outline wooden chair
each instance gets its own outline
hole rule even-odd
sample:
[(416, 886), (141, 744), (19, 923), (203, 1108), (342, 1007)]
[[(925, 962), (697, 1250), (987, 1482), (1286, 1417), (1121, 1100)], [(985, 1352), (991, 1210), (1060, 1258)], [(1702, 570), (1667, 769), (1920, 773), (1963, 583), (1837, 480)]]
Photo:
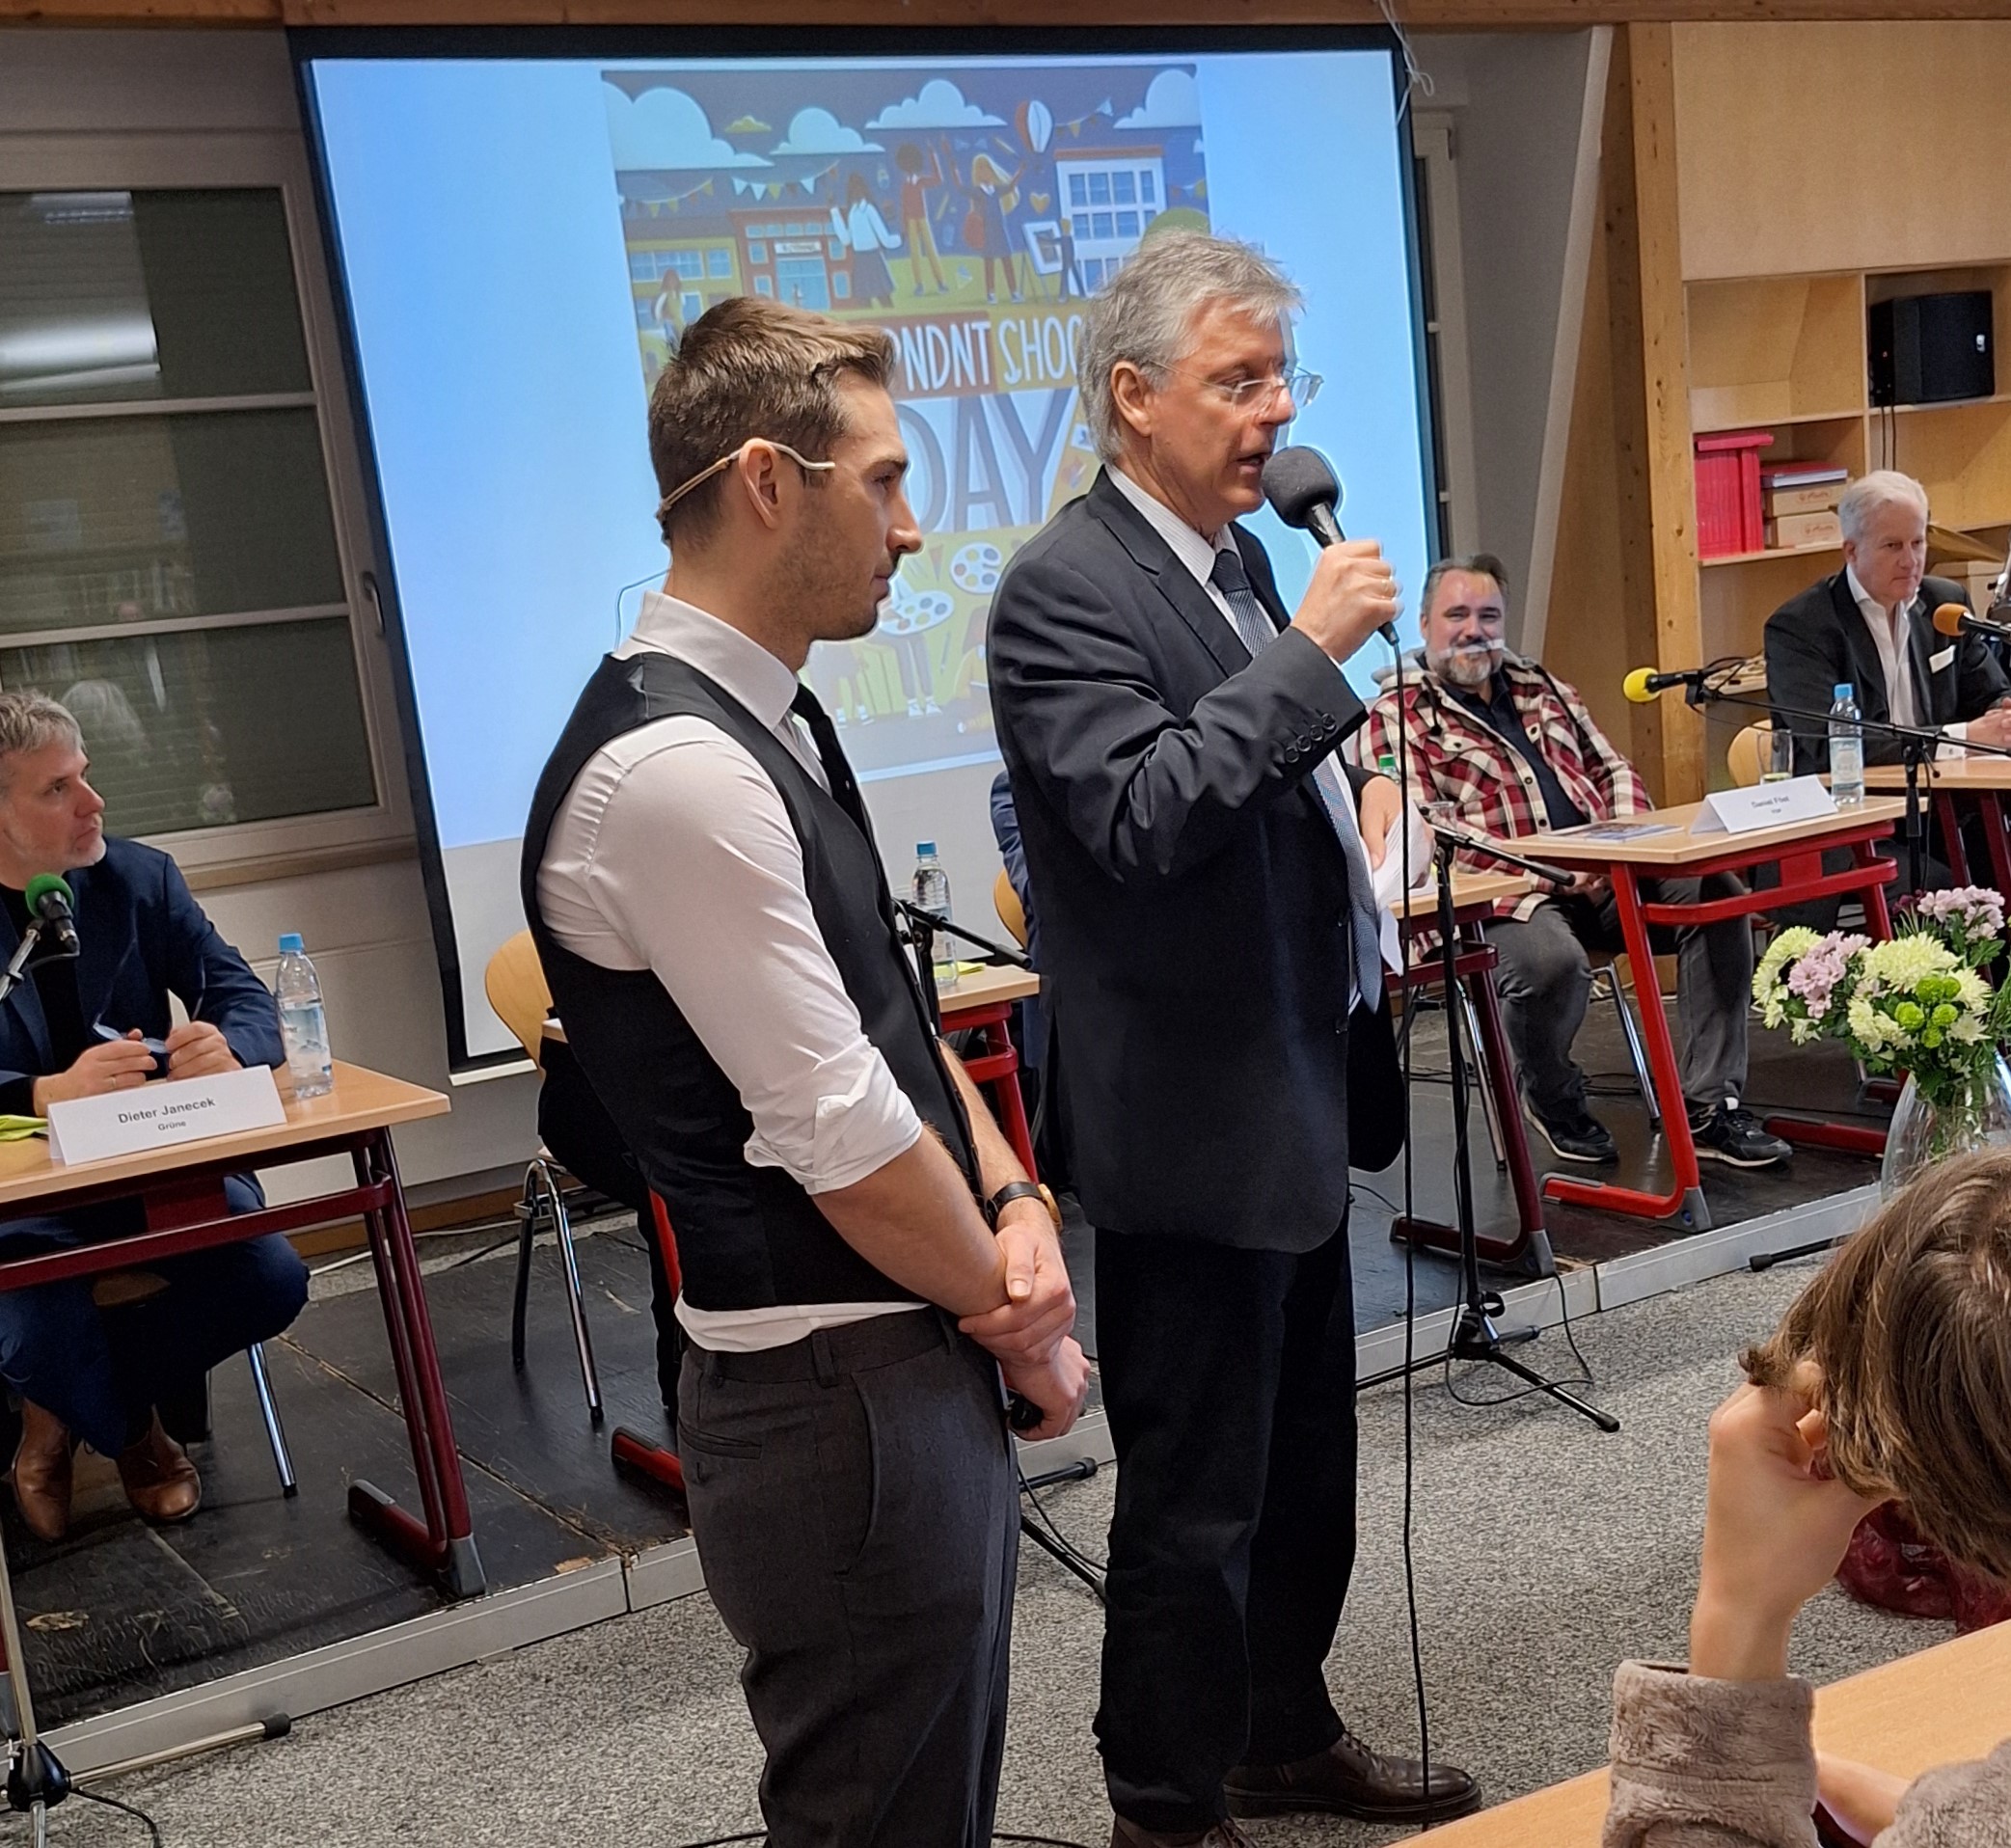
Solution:
[(1754, 787), (1763, 779), (1768, 767), (1773, 726), (1768, 718), (1743, 727), (1732, 739), (1727, 748), (1727, 768), (1735, 785), (1739, 787)]
[[(518, 1258), (512, 1316), (512, 1363), (520, 1372), (526, 1365), (526, 1325), (531, 1252), (536, 1233), (549, 1222), (560, 1253), (572, 1326), (591, 1425), (603, 1424), (604, 1410), (570, 1224), (558, 1179), (560, 1163), (542, 1142), (525, 1171), (522, 1195), (514, 1209), (519, 1225)], [(491, 1006), (542, 1074), (544, 1063), (544, 1029), (553, 999), (528, 928), (505, 941), (492, 956), (484, 971), (484, 991)]]
[(1027, 945), (1027, 930), (1024, 910), (1006, 871), (1002, 867), (995, 879), (992, 895), (995, 909), (1002, 925), (1022, 950)]

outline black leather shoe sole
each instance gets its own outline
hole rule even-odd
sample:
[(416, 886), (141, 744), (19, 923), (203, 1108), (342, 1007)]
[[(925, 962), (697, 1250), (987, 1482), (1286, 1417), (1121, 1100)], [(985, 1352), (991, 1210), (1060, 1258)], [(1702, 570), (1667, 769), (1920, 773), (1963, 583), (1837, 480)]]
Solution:
[(1481, 1789), (1469, 1778), (1463, 1788), (1430, 1799), (1373, 1801), (1302, 1789), (1268, 1792), (1242, 1791), (1225, 1784), (1226, 1805), (1232, 1816), (1237, 1819), (1274, 1817), (1294, 1814), (1334, 1814), (1367, 1822), (1402, 1823), (1435, 1823), (1449, 1821), (1474, 1813), (1482, 1807)]

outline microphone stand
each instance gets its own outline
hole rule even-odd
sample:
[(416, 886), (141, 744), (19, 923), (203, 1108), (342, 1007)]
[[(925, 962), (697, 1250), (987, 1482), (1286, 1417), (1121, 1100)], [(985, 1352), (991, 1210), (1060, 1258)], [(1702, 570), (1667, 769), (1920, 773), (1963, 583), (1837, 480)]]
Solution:
[[(1950, 742), (1940, 730), (1860, 719), (1859, 727), (1900, 744), (1906, 781), (1906, 828), (1910, 890), (1916, 894), (1922, 889), (1925, 830), (1919, 785), (1919, 772), (1941, 743)], [(1686, 703), (1697, 709), (1708, 704), (1727, 704), (1760, 711), (1826, 729), (1830, 715), (1780, 706), (1771, 700), (1737, 694), (1710, 686), (1700, 677), (1683, 690)], [(2011, 747), (1963, 743), (1970, 754), (2011, 757)]]
[(4, 1002), (20, 981), (39, 941), (41, 926), (40, 919), (30, 921), (14, 955), (0, 972), (0, 1002)]
[(1457, 983), (1457, 929), (1453, 892), (1454, 856), (1461, 846), (1511, 864), (1552, 883), (1569, 886), (1575, 876), (1503, 848), (1491, 840), (1427, 821), (1433, 831), (1440, 981), (1444, 984), (1454, 1146), (1454, 1173), (1458, 1254), (1464, 1296), (1444, 1355), (1414, 1362), (1359, 1384), (1367, 1385), (1437, 1364), (1440, 1358), (1483, 1362), (1500, 1368), (1612, 1433), (1620, 1430), (1619, 1421), (1509, 1355), (1494, 1318), (1504, 1313), (1503, 1297), (1484, 1289), (1481, 1277), (1467, 1116), (1468, 1072), (1457, 1008), (1453, 1004)]

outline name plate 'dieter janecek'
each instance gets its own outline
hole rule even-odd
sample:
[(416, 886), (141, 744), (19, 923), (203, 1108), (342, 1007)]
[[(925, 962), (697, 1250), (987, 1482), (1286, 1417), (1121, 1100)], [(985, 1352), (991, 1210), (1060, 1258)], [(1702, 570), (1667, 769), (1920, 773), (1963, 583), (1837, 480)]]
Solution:
[(148, 1152), (285, 1123), (285, 1110), (270, 1068), (257, 1067), (180, 1080), (157, 1080), (136, 1089), (52, 1103), (48, 1110), (50, 1156), (54, 1162), (68, 1164)]
[(1839, 812), (1832, 793), (1819, 776), (1807, 775), (1715, 793), (1706, 797), (1690, 829), (1692, 834), (1725, 831), (1732, 834), (1834, 816)]

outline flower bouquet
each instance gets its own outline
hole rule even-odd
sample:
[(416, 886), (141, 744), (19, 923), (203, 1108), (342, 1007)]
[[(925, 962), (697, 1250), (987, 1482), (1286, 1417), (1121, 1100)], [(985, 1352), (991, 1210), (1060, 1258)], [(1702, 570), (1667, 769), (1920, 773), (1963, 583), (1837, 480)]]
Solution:
[(1889, 1134), (1882, 1184), (1889, 1195), (1926, 1164), (1953, 1153), (2011, 1137), (2011, 1076), (1998, 1054), (1998, 1044), (2011, 1035), (2011, 985), (1997, 988), (1983, 971), (2004, 953), (2004, 900), (1994, 889), (1968, 887), (1923, 895), (1899, 907), (1894, 938), (1879, 944), (1861, 935), (1790, 928), (1777, 935), (1754, 972), (1753, 996), (1764, 1025), (1787, 1028), (1796, 1045), (1825, 1039), (1841, 1041), (1871, 1073), (1906, 1073), (1907, 1081)]

